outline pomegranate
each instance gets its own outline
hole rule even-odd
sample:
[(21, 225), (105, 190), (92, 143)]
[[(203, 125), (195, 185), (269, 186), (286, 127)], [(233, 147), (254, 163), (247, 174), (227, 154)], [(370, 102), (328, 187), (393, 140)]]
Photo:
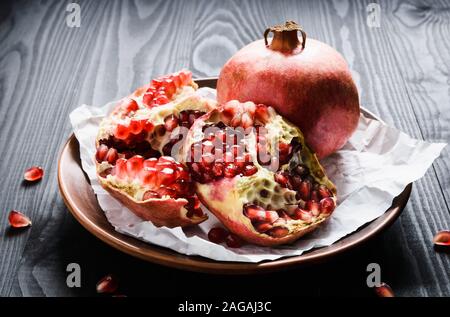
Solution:
[(116, 292), (119, 286), (118, 280), (116, 276), (112, 274), (109, 274), (105, 276), (96, 284), (96, 289), (97, 293), (112, 293)]
[[(194, 122), (183, 145), (182, 156), (194, 180), (198, 197), (219, 219), (232, 234), (225, 237), (228, 247), (237, 247), (243, 244), (241, 239), (251, 243), (267, 246), (278, 245), (292, 242), (308, 232), (313, 230), (330, 216), (336, 205), (336, 188), (326, 176), (316, 157), (305, 143), (301, 131), (282, 117), (272, 108), (265, 105), (248, 102), (243, 103), (233, 100), (212, 110)], [(216, 232), (212, 232), (213, 241), (223, 241), (223, 234), (218, 238)]]
[[(336, 50), (322, 42), (310, 38), (306, 39), (306, 34), (296, 22), (289, 21), (282, 25), (275, 26), (265, 30), (264, 39), (251, 43), (240, 50), (226, 63), (221, 71), (217, 85), (218, 103), (224, 103), (235, 99), (242, 102), (251, 101), (272, 106), (281, 114), (300, 128), (304, 135), (307, 143), (319, 158), (323, 158), (341, 148), (346, 142), (356, 128), (359, 116), (359, 102), (357, 89), (352, 79), (348, 66), (343, 58)], [(269, 32), (274, 32), (274, 37), (269, 45), (267, 37)], [(296, 35), (299, 30), (302, 36), (301, 42)]]
[(208, 218), (202, 211), (200, 203), (195, 193), (191, 177), (186, 167), (176, 161), (179, 146), (175, 147), (182, 138), (184, 128), (186, 133), (196, 119), (215, 107), (215, 103), (194, 94), (197, 86), (192, 80), (191, 72), (183, 70), (179, 72), (152, 80), (150, 84), (137, 89), (134, 93), (120, 101), (109, 117), (102, 120), (96, 142), (97, 148), (95, 156), (98, 177), (101, 185), (115, 198), (120, 201), (139, 217), (152, 222), (157, 226), (177, 227), (197, 224)]
[(395, 295), (393, 291), (389, 285), (385, 283), (381, 283), (381, 285), (377, 287), (374, 287), (375, 294), (379, 297), (395, 297)]

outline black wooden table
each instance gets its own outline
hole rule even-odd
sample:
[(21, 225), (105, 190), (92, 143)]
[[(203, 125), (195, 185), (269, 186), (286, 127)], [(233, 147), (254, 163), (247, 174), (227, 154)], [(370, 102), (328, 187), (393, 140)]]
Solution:
[[(0, 4), (0, 179), (0, 296), (62, 296), (95, 295), (95, 282), (105, 274), (115, 272), (121, 279), (121, 292), (130, 295), (266, 295), (276, 294), (309, 295), (373, 295), (366, 283), (366, 266), (372, 262), (380, 263), (383, 280), (390, 284), (398, 296), (450, 296), (450, 255), (433, 251), (432, 238), (437, 231), (450, 228), (450, 148), (446, 148), (424, 177), (414, 185), (410, 201), (398, 221), (383, 234), (365, 245), (330, 262), (312, 267), (256, 276), (217, 276), (179, 271), (141, 261), (116, 251), (95, 238), (76, 222), (65, 206), (58, 190), (56, 171), (58, 154), (71, 131), (68, 114), (82, 103), (100, 105), (125, 95), (154, 76), (188, 67), (196, 77), (217, 76), (223, 63), (242, 46), (261, 37), (265, 27), (292, 19), (301, 23), (309, 36), (326, 42), (338, 49), (349, 63), (359, 88), (362, 105), (390, 124), (417, 138), (432, 141), (450, 141), (450, 1), (380, 1), (380, 27), (376, 27), (376, 7), (367, 5), (371, 1), (79, 1), (81, 12), (80, 27), (69, 27), (66, 22), (68, 1), (17, 1)], [(20, 232), (8, 229), (7, 214), (12, 209), (21, 210), (31, 216), (34, 226)], [(34, 164), (42, 165), (47, 173), (40, 183), (28, 187), (21, 181), (24, 170)], [(82, 288), (70, 288), (66, 286), (67, 265), (73, 262), (81, 264)]]

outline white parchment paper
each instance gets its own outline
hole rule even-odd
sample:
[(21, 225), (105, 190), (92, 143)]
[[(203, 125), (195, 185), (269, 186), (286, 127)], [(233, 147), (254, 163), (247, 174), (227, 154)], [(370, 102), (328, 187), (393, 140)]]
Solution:
[[(142, 220), (113, 198), (99, 185), (96, 175), (94, 158), (95, 152), (95, 140), (100, 122), (116, 106), (114, 101), (100, 108), (83, 105), (73, 111), (69, 116), (75, 134), (80, 144), (80, 153), (83, 169), (87, 174), (100, 205), (109, 221), (119, 232), (153, 244), (169, 248), (185, 255), (197, 255), (221, 261), (257, 262), (265, 260), (273, 260), (281, 257), (299, 255), (314, 247), (328, 246), (383, 214), (391, 205), (393, 198), (402, 192), (406, 185), (422, 177), (446, 144), (442, 143), (430, 143), (414, 139), (403, 133), (378, 121), (372, 120), (361, 115), (357, 129), (343, 149), (322, 161), (328, 175), (338, 188), (338, 206), (329, 220), (322, 227), (291, 245), (272, 248), (248, 245), (235, 249), (209, 242), (207, 236), (209, 229), (218, 224), (218, 220), (210, 213), (207, 221), (193, 228), (157, 228), (152, 223)], [(215, 97), (215, 91), (208, 88), (202, 88), (197, 92), (203, 96)]]

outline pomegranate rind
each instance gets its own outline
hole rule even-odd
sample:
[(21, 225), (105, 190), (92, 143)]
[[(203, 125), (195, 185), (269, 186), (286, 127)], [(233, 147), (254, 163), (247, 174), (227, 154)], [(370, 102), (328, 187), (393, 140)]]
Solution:
[[(278, 238), (256, 231), (250, 219), (243, 215), (244, 204), (254, 203), (252, 194), (261, 189), (260, 183), (268, 182), (273, 186), (278, 186), (274, 180), (273, 172), (263, 168), (254, 160), (254, 164), (259, 167), (258, 172), (252, 176), (244, 177), (239, 175), (232, 178), (223, 178), (205, 183), (196, 182), (196, 193), (200, 200), (222, 223), (228, 230), (250, 243), (265, 246), (274, 246), (291, 243), (308, 233), (312, 232), (329, 218), (331, 214), (322, 213), (310, 222), (299, 220), (292, 220), (285, 226), (290, 230), (286, 236)], [(326, 175), (316, 156), (305, 143), (302, 132), (295, 126), (279, 115), (272, 108), (269, 119), (273, 122), (277, 120), (281, 122), (283, 131), (296, 137), (302, 146), (301, 155), (302, 162), (310, 168), (310, 174), (319, 184), (324, 185), (330, 190), (334, 202), (336, 205), (336, 187)], [(191, 145), (203, 139), (202, 131), (205, 124), (220, 121), (220, 111), (224, 108), (219, 107), (199, 118), (190, 129), (183, 150), (183, 158), (186, 162), (189, 158)], [(291, 190), (278, 187), (277, 191), (282, 193), (278, 196), (283, 196)], [(259, 205), (269, 204), (273, 203), (273, 197), (266, 202), (259, 200)], [(283, 135), (281, 139), (287, 137)]]
[(106, 179), (99, 176), (98, 178), (102, 187), (131, 211), (139, 217), (147, 221), (151, 221), (155, 226), (160, 227), (164, 226), (169, 228), (190, 226), (198, 224), (204, 221), (209, 217), (205, 214), (202, 218), (194, 215), (191, 218), (187, 217), (187, 210), (183, 207), (189, 202), (183, 198), (173, 199), (175, 198), (154, 198), (144, 201), (140, 201), (135, 199), (120, 189), (115, 187)]

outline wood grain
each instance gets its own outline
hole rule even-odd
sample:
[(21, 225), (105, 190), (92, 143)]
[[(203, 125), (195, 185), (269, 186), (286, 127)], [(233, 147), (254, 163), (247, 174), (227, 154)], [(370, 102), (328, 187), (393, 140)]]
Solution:
[[(365, 283), (367, 263), (374, 262), (381, 264), (383, 279), (391, 285), (399, 296), (450, 296), (450, 259), (448, 254), (434, 253), (431, 240), (436, 231), (450, 227), (450, 184), (449, 176), (450, 149), (446, 149), (423, 179), (415, 183), (410, 202), (400, 220), (383, 235), (362, 248), (329, 263), (305, 269), (260, 276), (226, 277), (182, 272), (145, 263), (113, 250), (87, 233), (68, 213), (58, 192), (56, 177), (57, 155), (71, 129), (68, 119), (69, 112), (82, 103), (100, 105), (124, 95), (153, 76), (187, 67), (197, 76), (215, 76), (226, 60), (242, 46), (260, 37), (266, 26), (292, 19), (299, 21), (311, 37), (322, 40), (337, 48), (348, 60), (359, 88), (362, 104), (392, 125), (415, 137), (433, 141), (449, 141), (450, 69), (450, 9), (447, 1), (381, 1), (381, 28), (369, 28), (366, 23), (368, 1), (105, 1), (79, 1), (82, 14), (81, 28), (70, 28), (65, 25), (66, 1), (26, 1), (2, 2), (0, 13), (0, 145), (2, 151), (1, 169), (0, 216), (0, 296), (61, 296), (94, 295), (94, 284), (103, 275), (113, 271), (121, 276), (123, 291), (131, 295), (201, 294), (213, 288), (218, 295), (237, 294), (268, 295), (267, 285), (281, 279), (298, 279), (299, 284), (289, 283), (284, 292), (300, 295), (372, 295)], [(7, 212), (14, 208), (25, 212), (33, 218), (33, 227), (20, 232), (8, 231)], [(78, 262), (82, 268), (82, 288), (70, 290), (65, 283), (67, 263)], [(34, 164), (42, 165), (47, 173), (41, 183), (29, 186), (22, 183), (23, 170)]]

